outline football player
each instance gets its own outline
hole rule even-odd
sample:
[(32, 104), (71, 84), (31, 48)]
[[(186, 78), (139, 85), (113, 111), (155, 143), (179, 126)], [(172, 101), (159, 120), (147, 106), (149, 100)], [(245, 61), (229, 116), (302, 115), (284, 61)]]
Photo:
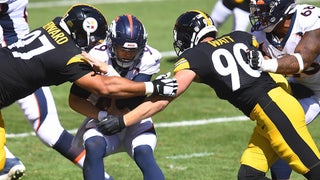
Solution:
[[(305, 124), (305, 117), (303, 109), (296, 99), (282, 88), (278, 86), (268, 73), (253, 69), (249, 66), (246, 53), (248, 49), (253, 49), (257, 50), (258, 44), (254, 37), (249, 33), (241, 31), (235, 31), (217, 38), (216, 33), (217, 31), (211, 19), (206, 13), (199, 11), (188, 11), (178, 17), (174, 27), (174, 44), (176, 51), (179, 56), (174, 69), (175, 77), (179, 85), (177, 95), (181, 95), (189, 86), (193, 82), (199, 82), (210, 86), (216, 93), (219, 98), (226, 100), (239, 109), (247, 116), (254, 121), (256, 121), (256, 126), (251, 137), (247, 148), (244, 152), (241, 158), (241, 165), (238, 174), (238, 180), (269, 179), (265, 176), (271, 165), (280, 157), (286, 160), (295, 171), (310, 180), (315, 180), (320, 178), (320, 153)], [(129, 126), (137, 122), (143, 118), (148, 117), (160, 111), (172, 101), (175, 97), (166, 97), (154, 96), (123, 116), (113, 116), (109, 115), (104, 126), (99, 128), (106, 133), (120, 131), (123, 127), (116, 124), (125, 124), (125, 126)]]
[[(92, 64), (89, 63), (82, 57), (81, 52), (90, 49), (106, 38), (107, 24), (106, 20), (100, 11), (91, 5), (85, 4), (76, 4), (69, 9), (63, 17), (57, 17), (45, 25), (30, 32), (14, 43), (6, 47), (0, 49), (0, 56), (1, 60), (0, 65), (0, 107), (1, 109), (10, 105), (17, 100), (33, 93), (39, 88), (43, 86), (58, 85), (68, 81), (76, 83), (79, 86), (91, 92), (101, 96), (107, 96), (111, 95), (116, 96), (127, 97), (138, 96), (148, 94), (159, 94), (173, 96), (175, 95), (176, 87), (175, 79), (157, 80), (150, 82), (134, 82), (122, 77), (111, 77), (103, 76), (93, 71)], [(5, 155), (4, 146), (6, 142), (4, 124), (1, 116), (0, 131), (0, 170), (3, 169), (5, 162)], [(46, 112), (41, 112), (41, 115), (46, 115)]]
[[(83, 175), (85, 180), (103, 180), (104, 164), (103, 158), (112, 154), (120, 152), (127, 152), (129, 156), (133, 159), (141, 170), (144, 179), (160, 180), (164, 180), (164, 175), (156, 162), (153, 153), (157, 142), (156, 134), (151, 117), (146, 118), (140, 122), (124, 129), (120, 132), (111, 136), (105, 136), (95, 127), (106, 117), (108, 113), (115, 113), (116, 108), (118, 112), (127, 112), (143, 102), (145, 96), (143, 96), (127, 99), (114, 99), (111, 108), (109, 103), (103, 102), (104, 98), (97, 102), (95, 102), (96, 97), (74, 85), (72, 85), (69, 102), (72, 109), (90, 118), (85, 119), (85, 124), (79, 132), (85, 131), (83, 136), (77, 134), (77, 137), (83, 139), (86, 152), (86, 157), (84, 163)], [(106, 42), (93, 48), (90, 52), (91, 57), (99, 59), (109, 65), (109, 73), (111, 68), (114, 68), (113, 73), (108, 74), (121, 76), (131, 80), (141, 82), (150, 81), (152, 75), (159, 72), (161, 55), (158, 51), (147, 44), (147, 33), (142, 23), (135, 16), (128, 14), (124, 14), (114, 19), (109, 27), (109, 31)]]
[[(84, 148), (70, 150), (73, 137), (73, 135), (68, 132), (61, 126), (52, 94), (49, 87), (41, 87), (34, 93), (17, 101), (25, 116), (33, 128), (36, 134), (41, 140), (46, 145), (54, 149), (67, 158), (81, 167), (83, 166), (84, 154)], [(3, 46), (11, 45), (24, 35), (29, 33), (29, 27), (27, 19), (27, 10), (28, 0), (7, 0), (2, 2), (1, 6), (0, 25), (4, 27), (4, 37)], [(20, 160), (16, 157), (6, 148), (6, 161), (5, 168), (0, 173), (0, 179), (18, 179), (24, 175), (25, 167)]]
[[(251, 64), (254, 68), (266, 71), (279, 73), (289, 75), (289, 81), (291, 85), (300, 84), (310, 89), (313, 94), (311, 97), (297, 97), (304, 110), (307, 124), (313, 121), (318, 115), (320, 111), (320, 75), (319, 71), (320, 51), (320, 20), (319, 16), (320, 12), (320, 8), (313, 5), (303, 4), (296, 4), (294, 0), (253, 0), (250, 4), (251, 13), (250, 18), (252, 25), (253, 35), (255, 35), (261, 47), (263, 54), (273, 59), (269, 60), (259, 59), (256, 62), (252, 61)], [(271, 172), (273, 179), (290, 179), (291, 167), (280, 158), (271, 168)]]
[(216, 27), (219, 28), (222, 24), (226, 22), (228, 18), (232, 15), (233, 17), (233, 25), (232, 30), (234, 30), (247, 31), (248, 25), (249, 27), (250, 22), (248, 18), (249, 14), (249, 6), (250, 0), (218, 0), (214, 6), (214, 7), (211, 13), (211, 16), (214, 22)]

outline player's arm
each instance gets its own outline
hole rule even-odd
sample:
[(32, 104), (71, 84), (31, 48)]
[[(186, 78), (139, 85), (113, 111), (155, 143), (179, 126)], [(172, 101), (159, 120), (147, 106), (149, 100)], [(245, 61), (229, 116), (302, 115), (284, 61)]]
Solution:
[(75, 111), (87, 117), (94, 118), (94, 119), (98, 119), (98, 115), (100, 111), (101, 110), (96, 107), (86, 99), (84, 98), (82, 98), (74, 94), (70, 93), (69, 96), (69, 106)]
[[(145, 102), (144, 102), (134, 109), (126, 114), (124, 117), (125, 125), (128, 126), (132, 125), (142, 120), (143, 119), (150, 117), (161, 111), (165, 109), (170, 102), (175, 98), (173, 97), (156, 96), (152, 96), (147, 98)], [(177, 80), (178, 86), (177, 97), (183, 93), (190, 85), (195, 78), (196, 76), (195, 72), (194, 72), (190, 70), (182, 70), (177, 72), (174, 76)]]
[[(119, 116), (109, 115), (103, 120), (98, 123), (97, 127), (99, 131), (106, 135), (112, 135), (120, 131), (127, 126), (130, 126), (137, 123), (143, 119), (150, 117), (159, 112), (163, 110), (175, 97), (154, 96), (150, 96), (145, 102), (141, 104), (137, 107), (123, 116)], [(176, 97), (183, 93), (189, 86), (192, 82), (196, 75), (193, 71), (189, 70), (181, 70), (174, 75), (177, 80), (178, 84), (182, 84), (178, 88), (177, 96)]]
[(124, 78), (112, 76), (113, 77), (98, 75), (100, 74), (95, 74), (91, 72), (76, 80), (75, 82), (78, 86), (86, 90), (99, 96), (105, 96), (122, 97), (126, 97), (141, 96), (146, 94), (146, 87), (144, 83), (142, 82), (140, 83), (134, 82)]
[(315, 30), (306, 32), (302, 37), (295, 50), (293, 54), (286, 54), (277, 58), (273, 58), (268, 60), (264, 59), (262, 55), (256, 52), (252, 53), (254, 51), (249, 51), (248, 56), (248, 62), (252, 68), (267, 72), (273, 72), (281, 74), (295, 74), (301, 72), (305, 69), (309, 67), (314, 61), (320, 53), (320, 28)]
[[(74, 84), (72, 84), (69, 94), (69, 106), (75, 111), (87, 117), (93, 118), (96, 119), (101, 119), (107, 116), (107, 112), (105, 111), (105, 107), (98, 106), (97, 103), (98, 102), (93, 102), (89, 101), (89, 98), (92, 94), (89, 92), (85, 90)], [(98, 101), (99, 102), (96, 96), (95, 97), (94, 95), (95, 99), (94, 101)]]
[[(293, 74), (301, 71), (304, 69), (309, 67), (320, 54), (320, 29), (315, 29), (317, 30), (310, 31), (305, 33), (296, 48), (294, 53), (299, 55), (289, 55), (278, 58), (278, 67), (276, 72), (278, 73), (285, 74)], [(300, 60), (299, 54), (302, 58)]]
[(103, 76), (99, 74), (95, 74), (92, 72), (90, 72), (75, 81), (75, 84), (84, 89), (99, 96), (110, 96), (118, 98), (123, 98), (153, 94), (157, 94), (167, 96), (176, 96), (177, 86), (176, 79), (173, 78), (169, 79), (154, 80), (150, 82), (136, 82), (129, 80), (125, 78), (113, 76)]

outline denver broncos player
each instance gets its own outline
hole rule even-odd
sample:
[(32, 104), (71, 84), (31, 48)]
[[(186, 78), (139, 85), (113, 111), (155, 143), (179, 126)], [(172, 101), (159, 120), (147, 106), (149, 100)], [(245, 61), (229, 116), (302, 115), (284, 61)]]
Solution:
[[(175, 95), (175, 89), (171, 85), (175, 86), (175, 79), (161, 80), (143, 83), (134, 82), (125, 78), (117, 77), (108, 77), (100, 75), (94, 72), (91, 65), (81, 56), (81, 52), (94, 46), (106, 38), (107, 24), (106, 20), (100, 11), (91, 5), (83, 4), (76, 4), (69, 9), (64, 17), (57, 17), (52, 21), (45, 25), (28, 33), (21, 39), (11, 45), (0, 49), (0, 109), (8, 106), (17, 100), (32, 93), (42, 86), (58, 85), (68, 81), (73, 82), (87, 90), (98, 95), (105, 96), (109, 95), (129, 97), (143, 95), (147, 93), (157, 93), (165, 95)], [(0, 169), (3, 169), (5, 161), (5, 155), (4, 146), (6, 141), (5, 134), (4, 123), (1, 117), (0, 140)], [(166, 87), (169, 81), (171, 87)]]
[[(271, 0), (257, 1), (253, 0), (250, 4), (251, 13), (250, 17), (253, 28), (253, 32), (261, 46), (263, 53), (273, 59), (266, 61), (256, 62), (257, 65), (261, 63), (260, 67), (254, 67), (262, 70), (276, 65), (276, 67), (268, 71), (289, 75), (289, 83), (300, 84), (310, 89), (314, 94), (310, 97), (301, 98), (297, 97), (305, 112), (307, 125), (317, 117), (320, 112), (320, 75), (319, 71), (320, 53), (320, 8), (306, 4), (296, 4), (294, 0)], [(279, 160), (271, 168), (273, 179), (290, 179), (291, 169), (283, 160)], [(266, 65), (273, 62), (274, 64)]]
[[(280, 157), (286, 160), (297, 173), (303, 174), (307, 179), (314, 180), (319, 179), (320, 175), (320, 154), (305, 124), (305, 118), (303, 109), (297, 100), (276, 84), (269, 74), (261, 71), (252, 69), (247, 63), (247, 58), (246, 51), (249, 49), (255, 49), (259, 46), (255, 39), (251, 34), (240, 31), (236, 31), (216, 38), (216, 29), (208, 15), (200, 11), (188, 11), (178, 17), (174, 27), (174, 45), (179, 56), (178, 60), (175, 64), (174, 75), (179, 85), (177, 95), (181, 95), (189, 86), (193, 82), (199, 82), (210, 86), (216, 93), (219, 98), (227, 100), (233, 105), (238, 108), (246, 115), (256, 122), (256, 126), (251, 137), (247, 148), (244, 152), (241, 158), (241, 165), (238, 174), (238, 180), (269, 179), (265, 176), (271, 165)], [(115, 129), (122, 129), (110, 125), (117, 121), (128, 126), (135, 123), (143, 118), (148, 117), (160, 111), (174, 99), (169, 97), (165, 98), (157, 96), (145, 102), (123, 116), (109, 116), (106, 121), (109, 121), (104, 128), (106, 132), (111, 132)]]
[[(86, 93), (73, 84), (69, 98), (70, 106), (76, 111), (86, 116), (90, 117), (85, 120), (85, 124), (79, 132), (84, 131), (84, 135), (76, 135), (76, 137), (83, 139), (86, 152), (86, 157), (84, 163), (83, 175), (85, 180), (94, 180), (103, 179), (104, 162), (103, 158), (112, 154), (120, 152), (127, 152), (129, 156), (133, 159), (141, 170), (144, 179), (163, 180), (164, 176), (156, 162), (153, 153), (156, 146), (157, 138), (151, 117), (149, 117), (134, 125), (130, 126), (111, 136), (104, 136), (96, 127), (96, 123), (103, 120), (109, 113), (115, 113), (116, 108), (118, 113), (122, 111), (125, 112), (135, 107), (143, 101), (146, 96), (142, 96), (128, 99), (115, 99), (110, 108), (110, 102), (103, 106), (99, 105), (102, 101), (95, 102), (93, 96), (88, 92)], [(152, 75), (159, 72), (161, 55), (158, 51), (147, 44), (147, 33), (142, 23), (134, 15), (126, 14), (117, 17), (112, 22), (110, 26), (106, 42), (93, 48), (89, 53), (94, 58), (101, 59), (112, 68), (114, 73), (108, 75), (116, 75), (124, 77), (131, 80), (141, 82), (150, 81)], [(93, 118), (98, 120), (91, 120)]]

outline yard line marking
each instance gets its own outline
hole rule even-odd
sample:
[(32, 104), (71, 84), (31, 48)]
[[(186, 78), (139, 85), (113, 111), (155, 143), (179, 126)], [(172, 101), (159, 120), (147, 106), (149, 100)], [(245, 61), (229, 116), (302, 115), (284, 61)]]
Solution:
[[(234, 117), (228, 117), (216, 118), (208, 119), (196, 120), (182, 121), (176, 122), (160, 123), (156, 123), (154, 124), (156, 128), (166, 128), (175, 127), (192, 126), (203, 125), (213, 123), (225, 122), (242, 121), (248, 120), (248, 117), (244, 116), (236, 116)], [(6, 134), (6, 138), (21, 138), (26, 137), (33, 136), (37, 135), (33, 132), (26, 132), (28, 133), (10, 134)], [(77, 129), (71, 129), (73, 130), (68, 130), (69, 133), (75, 134), (77, 131)]]
[(177, 56), (177, 55), (175, 51), (164, 51), (166, 52), (161, 52), (161, 56), (164, 57), (172, 57)]
[(172, 156), (167, 156), (164, 158), (169, 159), (188, 159), (196, 157), (204, 157), (214, 155), (214, 153), (212, 152), (202, 152), (204, 153), (200, 153), (184, 154)]
[[(78, 1), (73, 0), (71, 1), (57, 1), (39, 2), (30, 2), (28, 5), (28, 9), (35, 8), (39, 8), (56, 7), (69, 6), (75, 4), (84, 3), (88, 3), (88, 1), (84, 0), (76, 0)], [(134, 3), (147, 2), (151, 2), (164, 1), (162, 0), (93, 0), (89, 3), (94, 4), (102, 4), (119, 3)]]
[(205, 119), (200, 120), (182, 121), (177, 122), (159, 123), (155, 123), (155, 127), (157, 128), (164, 127), (173, 127), (190, 126), (199, 125), (203, 125), (211, 123), (225, 122), (236, 121), (241, 121), (248, 120), (248, 117), (244, 116), (237, 116), (235, 117), (225, 117), (221, 118)]

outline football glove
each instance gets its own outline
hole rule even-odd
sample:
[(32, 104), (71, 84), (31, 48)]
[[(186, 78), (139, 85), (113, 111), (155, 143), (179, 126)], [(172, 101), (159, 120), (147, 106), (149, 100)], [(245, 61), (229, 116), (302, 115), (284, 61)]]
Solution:
[(176, 96), (177, 91), (178, 87), (178, 84), (176, 78), (169, 78), (167, 79), (156, 79), (152, 81), (153, 87), (153, 93), (151, 94), (155, 94), (165, 96), (169, 96), (173, 97)]
[(247, 53), (247, 63), (249, 64), (251, 68), (256, 70), (260, 69), (261, 66), (264, 59), (264, 58), (261, 52), (257, 50), (249, 50), (245, 53)]
[(111, 115), (106, 115), (108, 116), (101, 121), (97, 123), (97, 128), (102, 134), (110, 136), (111, 135), (115, 134), (119, 132), (126, 127), (124, 121), (123, 116)]
[(153, 87), (153, 93), (151, 94), (156, 94), (166, 96), (175, 96), (177, 92), (178, 86), (178, 84), (175, 78), (170, 79), (169, 76), (170, 78), (171, 73), (169, 72), (165, 74), (162, 74), (156, 77), (154, 81), (152, 81)]

